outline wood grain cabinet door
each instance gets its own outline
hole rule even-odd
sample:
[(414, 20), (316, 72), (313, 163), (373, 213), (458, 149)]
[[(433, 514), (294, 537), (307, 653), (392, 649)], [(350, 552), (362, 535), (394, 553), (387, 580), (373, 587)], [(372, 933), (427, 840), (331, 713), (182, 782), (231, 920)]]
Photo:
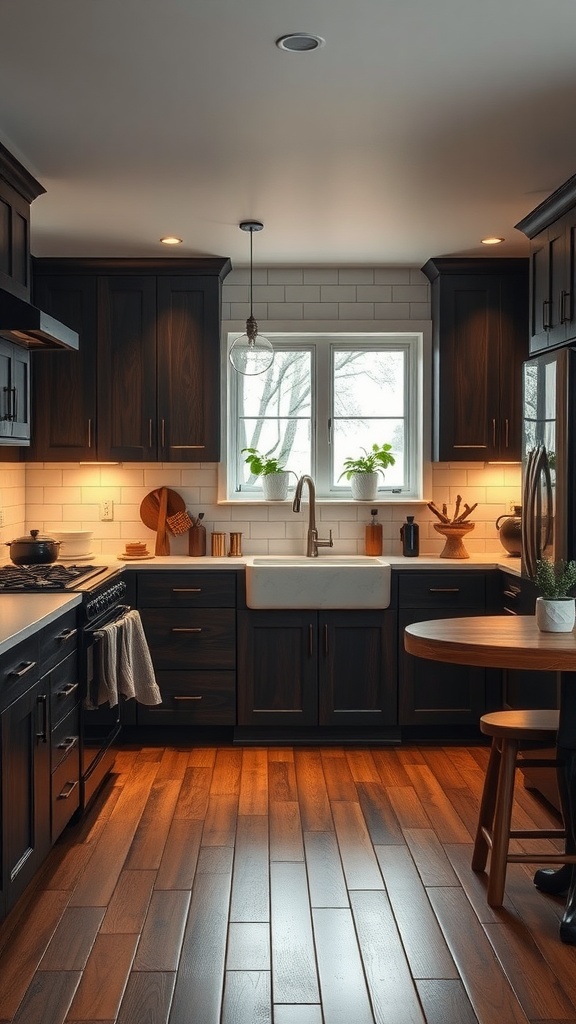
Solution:
[(395, 725), (397, 721), (397, 690), (395, 670), (395, 617), (393, 627), (387, 630), (387, 615), (385, 611), (333, 611), (319, 614), (319, 724), (333, 726), (354, 726)]

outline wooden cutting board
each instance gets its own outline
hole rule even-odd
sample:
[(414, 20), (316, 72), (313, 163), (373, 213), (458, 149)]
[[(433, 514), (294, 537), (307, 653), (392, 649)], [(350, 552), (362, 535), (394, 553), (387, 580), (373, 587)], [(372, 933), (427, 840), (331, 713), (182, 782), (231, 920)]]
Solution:
[[(140, 516), (143, 523), (150, 529), (157, 530), (160, 510), (160, 494), (161, 488), (157, 488), (146, 495), (141, 504), (140, 509)], [(167, 491), (167, 516), (173, 515), (179, 512), (185, 511), (186, 506), (184, 500), (180, 494), (168, 488)]]

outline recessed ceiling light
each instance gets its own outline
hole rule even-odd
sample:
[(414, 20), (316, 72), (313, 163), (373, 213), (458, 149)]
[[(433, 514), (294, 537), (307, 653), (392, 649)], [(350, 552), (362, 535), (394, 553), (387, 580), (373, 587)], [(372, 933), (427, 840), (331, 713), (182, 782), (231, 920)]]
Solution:
[(176, 245), (182, 243), (182, 239), (178, 237), (174, 236), (165, 236), (160, 239), (160, 242), (167, 245)]
[(314, 50), (325, 45), (325, 39), (305, 32), (298, 32), (289, 34), (282, 36), (276, 40), (276, 46), (280, 49), (295, 52), (304, 52)]
[(481, 239), (482, 244), (491, 245), (502, 243), (505, 239), (501, 237), (492, 236)]

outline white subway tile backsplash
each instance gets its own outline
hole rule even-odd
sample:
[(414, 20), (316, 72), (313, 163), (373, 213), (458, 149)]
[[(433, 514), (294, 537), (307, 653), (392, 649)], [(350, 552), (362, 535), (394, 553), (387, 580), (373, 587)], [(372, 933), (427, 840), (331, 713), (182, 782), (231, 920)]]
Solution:
[[(376, 267), (374, 270), (374, 284), (379, 285), (383, 284), (388, 285), (407, 284), (411, 284), (411, 277), (412, 269), (408, 267)], [(426, 280), (423, 274), (422, 280)]]
[(285, 290), (285, 298), (286, 302), (315, 303), (320, 301), (320, 286), (303, 285), (297, 286), (287, 286)]
[(321, 302), (355, 302), (356, 298), (356, 287), (353, 285), (323, 285), (321, 288)]
[(283, 303), (285, 300), (285, 289), (283, 285), (272, 285), (268, 284), (265, 286), (254, 286), (253, 293), (254, 302), (267, 303)]
[(322, 285), (338, 283), (338, 270), (335, 268), (304, 268), (303, 273), (303, 284), (315, 284)]
[(374, 320), (374, 303), (363, 303), (357, 302), (353, 303), (339, 302), (339, 319), (344, 320)]
[(338, 274), (338, 279), (340, 284), (371, 285), (374, 281), (374, 268), (369, 267), (359, 268), (340, 268)]
[(376, 320), (409, 320), (410, 316), (410, 308), (409, 303), (392, 302), (386, 303), (376, 302), (374, 305), (374, 316)]
[(388, 302), (392, 301), (392, 287), (389, 285), (359, 285), (357, 288), (357, 295), (356, 297), (358, 302)]
[(338, 302), (331, 303), (329, 302), (317, 303), (305, 303), (303, 309), (303, 318), (306, 320), (338, 320)]
[(272, 302), (268, 304), (268, 320), (303, 320), (303, 307), (302, 303), (274, 303)]
[(304, 272), (303, 268), (268, 268), (267, 276), (268, 278), (268, 284), (273, 285), (277, 284), (282, 285), (293, 285), (295, 286), (303, 284)]

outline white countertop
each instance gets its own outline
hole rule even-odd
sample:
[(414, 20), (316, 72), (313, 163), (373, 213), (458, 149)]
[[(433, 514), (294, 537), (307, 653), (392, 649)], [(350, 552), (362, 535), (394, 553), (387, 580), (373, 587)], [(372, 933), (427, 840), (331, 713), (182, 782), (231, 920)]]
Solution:
[(63, 613), (80, 604), (82, 597), (78, 594), (0, 594), (0, 655), (7, 651), (59, 617)]
[[(521, 572), (521, 558), (508, 556), (501, 552), (470, 555), (469, 559), (448, 559), (435, 555), (422, 555), (415, 557), (392, 556), (384, 553), (381, 557), (395, 569), (422, 570), (426, 569), (445, 570), (499, 568), (519, 576)], [(213, 570), (242, 569), (256, 557), (264, 557), (260, 554), (237, 557), (214, 557), (210, 556), (192, 557), (185, 555), (155, 556), (148, 559), (128, 560), (117, 559), (118, 565), (128, 569), (144, 570), (173, 569), (204, 569)], [(349, 553), (333, 551), (332, 556), (344, 556)], [(330, 555), (319, 554), (318, 559), (330, 558)], [(281, 554), (272, 556), (282, 558)]]

